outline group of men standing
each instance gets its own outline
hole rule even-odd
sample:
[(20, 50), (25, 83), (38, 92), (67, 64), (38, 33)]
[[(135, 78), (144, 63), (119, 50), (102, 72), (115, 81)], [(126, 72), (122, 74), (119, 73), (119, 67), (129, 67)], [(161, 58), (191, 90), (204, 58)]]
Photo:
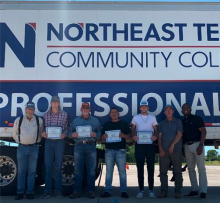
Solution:
[[(13, 137), (19, 145), (17, 151), (18, 173), (18, 180), (16, 200), (23, 199), (25, 192), (26, 172), (27, 174), (27, 188), (26, 193), (27, 199), (34, 199), (34, 188), (39, 147), (38, 145), (42, 138), (45, 138), (45, 153), (44, 155), (46, 171), (44, 192), (40, 198), (50, 198), (52, 182), (53, 166), (55, 162), (55, 192), (56, 198), (63, 198), (62, 191), (62, 167), (65, 144), (64, 137), (72, 137), (75, 142), (74, 152), (75, 172), (75, 180), (73, 192), (70, 196), (71, 200), (82, 196), (82, 183), (84, 171), (84, 164), (86, 164), (87, 174), (87, 187), (86, 189), (88, 198), (95, 198), (96, 160), (97, 160), (96, 143), (99, 140), (105, 143), (105, 157), (106, 171), (105, 190), (101, 196), (103, 198), (112, 197), (112, 184), (114, 165), (116, 164), (119, 170), (121, 198), (129, 198), (127, 191), (126, 162), (126, 140), (132, 138), (135, 143), (135, 154), (137, 169), (139, 189), (140, 190), (136, 197), (141, 198), (145, 197), (144, 186), (144, 166), (146, 161), (147, 164), (149, 193), (148, 191), (148, 197), (155, 198), (154, 190), (155, 141), (158, 140), (160, 160), (160, 169), (161, 191), (158, 197), (163, 198), (167, 197), (168, 189), (168, 179), (167, 174), (171, 160), (172, 161), (175, 178), (175, 198), (181, 198), (182, 180), (182, 150), (184, 147), (185, 157), (187, 162), (192, 189), (189, 194), (185, 195), (187, 197), (199, 196), (199, 199), (205, 199), (207, 191), (207, 180), (204, 159), (204, 152), (203, 150), (206, 132), (202, 118), (191, 114), (191, 107), (187, 103), (182, 106), (182, 112), (185, 118), (181, 121), (173, 117), (174, 111), (173, 107), (170, 105), (165, 106), (164, 111), (167, 118), (158, 124), (155, 116), (149, 113), (149, 107), (148, 102), (144, 100), (140, 102), (140, 114), (134, 116), (131, 122), (131, 131), (128, 124), (124, 121), (120, 120), (119, 110), (115, 107), (110, 108), (110, 121), (106, 122), (101, 130), (100, 121), (90, 114), (91, 108), (89, 103), (82, 103), (81, 108), (81, 116), (74, 119), (68, 131), (68, 114), (60, 109), (60, 98), (54, 95), (51, 100), (51, 107), (44, 115), (42, 119), (34, 115), (35, 105), (33, 102), (28, 102), (25, 109), (25, 115), (16, 119), (14, 124)], [(199, 171), (199, 186), (198, 186), (195, 169), (196, 164)]]

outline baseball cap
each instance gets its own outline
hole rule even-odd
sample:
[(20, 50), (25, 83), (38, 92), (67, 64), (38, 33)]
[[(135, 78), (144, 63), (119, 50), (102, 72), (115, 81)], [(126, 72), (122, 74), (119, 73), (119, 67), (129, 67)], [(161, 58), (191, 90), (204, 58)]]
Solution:
[(59, 96), (52, 96), (51, 101), (52, 102), (60, 102), (60, 100)]
[(34, 108), (35, 110), (35, 104), (34, 103), (29, 101), (28, 103), (27, 101), (26, 108)]
[(174, 110), (173, 107), (173, 106), (168, 104), (168, 106), (167, 104), (164, 108), (165, 111), (166, 109), (167, 108), (172, 108), (170, 109)]
[(90, 104), (88, 102), (84, 102), (83, 104), (82, 102), (81, 108), (90, 108)]
[(146, 100), (142, 100), (140, 103), (140, 106), (148, 106), (148, 102)]

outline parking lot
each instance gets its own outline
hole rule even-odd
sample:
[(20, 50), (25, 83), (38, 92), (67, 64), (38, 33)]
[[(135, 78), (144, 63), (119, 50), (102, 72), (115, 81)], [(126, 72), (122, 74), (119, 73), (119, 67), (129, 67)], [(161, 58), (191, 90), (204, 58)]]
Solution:
[[(34, 202), (32, 203), (42, 201), (42, 203), (46, 202), (49, 203), (54, 203), (59, 202), (64, 200), (65, 202), (84, 203), (129, 203), (138, 202), (142, 203), (147, 201), (150, 202), (162, 202), (166, 203), (167, 202), (171, 203), (177, 201), (175, 198), (174, 200), (174, 195), (173, 191), (174, 183), (169, 182), (169, 187), (170, 185), (169, 191), (168, 198), (162, 199), (154, 198), (156, 199), (151, 199), (146, 196), (142, 199), (136, 199), (136, 195), (138, 191), (138, 187), (136, 167), (134, 164), (133, 166), (129, 166), (127, 173), (128, 193), (130, 197), (129, 199), (124, 199), (120, 198), (120, 192), (118, 172), (116, 167), (115, 167), (113, 183), (113, 193), (111, 198), (104, 199), (100, 198), (101, 193), (103, 192), (105, 180), (105, 165), (103, 169), (103, 173), (101, 178), (100, 185), (96, 187), (96, 199), (90, 199), (86, 198), (86, 193), (84, 193), (82, 197), (78, 199), (72, 200), (65, 196), (63, 200), (56, 199), (53, 195), (51, 198), (44, 200), (40, 200), (39, 198), (43, 191), (43, 186), (36, 189), (35, 200), (30, 200), (25, 199), (18, 201), (22, 203), (29, 201)], [(220, 166), (207, 166), (207, 172), (209, 188), (208, 191), (208, 198), (204, 201), (212, 203), (218, 202), (220, 198)], [(183, 195), (190, 191), (190, 184), (188, 176), (188, 172), (187, 171), (183, 173), (184, 182), (184, 186), (182, 192)], [(160, 187), (160, 180), (158, 176), (159, 172), (159, 168), (160, 167), (156, 166), (155, 171), (155, 195), (159, 194), (160, 190), (159, 185)], [(14, 196), (9, 196), (5, 197), (1, 196), (1, 202), (4, 203), (15, 202)], [(193, 198), (186, 198), (182, 197), (184, 198), (179, 199), (180, 202), (196, 202), (200, 200)], [(172, 173), (173, 172), (169, 171), (169, 180), (172, 176)], [(145, 174), (145, 185), (147, 185), (147, 177)], [(96, 181), (96, 185), (98, 185), (99, 179)], [(145, 173), (146, 175), (146, 168)], [(146, 191), (147, 193), (147, 186)]]

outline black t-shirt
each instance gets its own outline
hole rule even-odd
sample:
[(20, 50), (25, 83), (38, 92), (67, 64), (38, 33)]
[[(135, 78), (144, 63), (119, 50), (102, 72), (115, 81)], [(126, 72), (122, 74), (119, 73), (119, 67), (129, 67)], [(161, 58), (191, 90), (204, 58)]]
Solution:
[[(114, 122), (110, 121), (105, 123), (102, 129), (102, 135), (105, 134), (105, 131), (117, 130), (121, 130), (121, 133), (125, 134), (129, 134), (130, 133), (130, 129), (128, 124), (126, 122), (119, 120), (118, 122)], [(114, 149), (112, 150), (126, 149), (126, 142), (125, 138), (121, 138), (123, 139), (119, 142), (107, 143), (105, 145), (106, 149)]]
[(186, 117), (182, 120), (183, 126), (183, 142), (186, 143), (184, 142), (196, 141), (200, 141), (201, 133), (198, 128), (205, 127), (204, 121), (200, 116), (192, 115), (192, 114)]

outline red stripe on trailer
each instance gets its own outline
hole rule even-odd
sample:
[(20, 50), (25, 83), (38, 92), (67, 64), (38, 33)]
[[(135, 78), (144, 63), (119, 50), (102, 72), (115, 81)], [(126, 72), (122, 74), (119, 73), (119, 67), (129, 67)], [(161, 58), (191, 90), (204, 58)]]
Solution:
[(220, 126), (220, 123), (205, 123), (205, 126)]

